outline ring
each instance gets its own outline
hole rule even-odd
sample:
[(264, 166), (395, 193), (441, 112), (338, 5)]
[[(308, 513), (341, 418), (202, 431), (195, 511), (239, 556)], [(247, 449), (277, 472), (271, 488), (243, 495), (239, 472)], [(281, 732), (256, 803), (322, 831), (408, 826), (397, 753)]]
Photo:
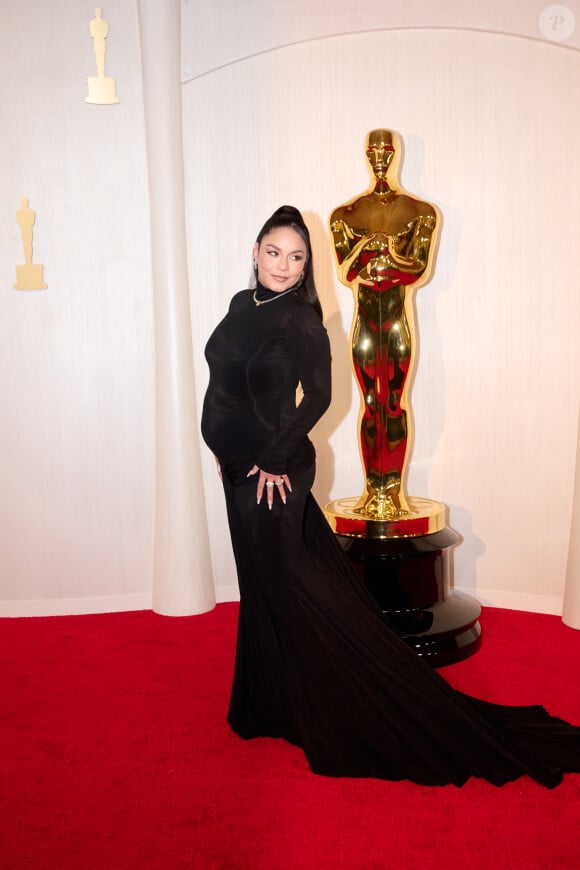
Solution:
[(282, 485), (284, 483), (283, 478), (280, 478), (277, 482), (276, 480), (276, 485)]
[(275, 485), (273, 481), (266, 481), (266, 487), (273, 487)]

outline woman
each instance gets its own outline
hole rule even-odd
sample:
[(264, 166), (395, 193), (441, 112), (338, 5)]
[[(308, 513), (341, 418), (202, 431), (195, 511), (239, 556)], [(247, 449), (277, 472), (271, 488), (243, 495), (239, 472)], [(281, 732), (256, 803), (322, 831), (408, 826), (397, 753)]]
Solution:
[[(473, 699), (453, 689), (388, 627), (380, 610), (366, 592), (309, 492), (314, 478), (314, 449), (307, 435), (330, 402), (330, 350), (314, 282), (309, 232), (298, 210), (284, 205), (267, 220), (254, 245), (255, 287), (235, 294), (228, 313), (210, 337), (206, 350), (211, 378), (204, 404), (202, 432), (221, 469), (240, 590), (240, 608), (235, 670), (228, 717), (231, 727), (245, 739), (260, 736), (281, 737), (303, 748), (313, 772), (328, 775), (408, 779), (425, 785), (462, 784), (473, 774), (499, 785), (525, 774), (552, 788), (560, 781), (564, 771), (580, 771), (580, 729), (549, 716), (541, 707), (505, 707)], [(295, 391), (300, 382), (304, 396), (298, 404)]]

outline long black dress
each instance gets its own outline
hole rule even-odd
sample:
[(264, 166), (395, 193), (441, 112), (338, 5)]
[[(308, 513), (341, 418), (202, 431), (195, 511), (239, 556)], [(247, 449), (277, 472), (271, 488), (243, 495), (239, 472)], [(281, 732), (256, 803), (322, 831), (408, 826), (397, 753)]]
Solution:
[[(235, 670), (228, 719), (232, 728), (245, 739), (260, 736), (281, 737), (303, 748), (313, 772), (326, 775), (407, 779), (426, 785), (461, 784), (474, 775), (499, 785), (527, 774), (550, 788), (560, 782), (564, 771), (580, 771), (580, 729), (548, 715), (542, 707), (507, 707), (478, 700), (456, 691), (390, 629), (341, 549), (310, 492), (314, 474), (314, 448), (306, 435), (330, 402), (330, 354), (327, 334), (314, 311), (292, 293), (282, 296), (259, 286), (257, 292), (265, 304), (256, 307), (249, 289), (234, 295), (228, 314), (210, 337), (205, 353), (210, 367), (210, 382), (204, 404), (202, 431), (208, 445), (220, 460), (241, 597)], [(293, 488), (284, 507), (276, 492), (272, 511), (256, 501), (257, 476), (246, 477), (254, 464), (271, 473), (288, 473)], [(305, 395), (297, 408), (295, 395), (299, 380)]]

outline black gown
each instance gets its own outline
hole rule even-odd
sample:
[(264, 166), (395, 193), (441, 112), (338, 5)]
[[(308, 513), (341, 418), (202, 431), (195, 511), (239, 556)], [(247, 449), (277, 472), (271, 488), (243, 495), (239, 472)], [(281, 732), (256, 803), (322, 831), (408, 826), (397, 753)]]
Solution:
[[(240, 606), (235, 668), (228, 717), (231, 728), (245, 739), (261, 736), (281, 737), (302, 748), (313, 772), (325, 775), (409, 780), (427, 785), (462, 784), (472, 775), (500, 785), (526, 774), (551, 788), (560, 782), (565, 771), (580, 771), (580, 729), (550, 715), (540, 706), (510, 707), (477, 700), (454, 689), (391, 630), (340, 547), (310, 491), (314, 476), (314, 449), (307, 434), (330, 402), (330, 352), (327, 334), (314, 310), (292, 292), (282, 297), (259, 286), (258, 293), (266, 302), (257, 308), (248, 289), (234, 295), (229, 312), (210, 337), (206, 351), (211, 376), (204, 403), (201, 433), (220, 462), (240, 591)], [(257, 476), (246, 477), (254, 464), (272, 474), (288, 473), (292, 486), (285, 507), (275, 492), (273, 510), (256, 503)], [(305, 396), (297, 407), (296, 388), (300, 381)]]

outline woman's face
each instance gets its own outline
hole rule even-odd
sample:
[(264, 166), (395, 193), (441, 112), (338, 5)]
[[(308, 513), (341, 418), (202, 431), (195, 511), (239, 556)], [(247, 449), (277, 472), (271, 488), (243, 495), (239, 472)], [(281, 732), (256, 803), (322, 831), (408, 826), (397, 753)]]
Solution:
[(282, 292), (291, 288), (300, 280), (302, 272), (306, 265), (307, 255), (306, 246), (300, 234), (290, 227), (276, 228), (263, 237), (260, 244), (255, 243), (253, 254), (257, 265), (259, 282), (266, 288), (275, 292)]

